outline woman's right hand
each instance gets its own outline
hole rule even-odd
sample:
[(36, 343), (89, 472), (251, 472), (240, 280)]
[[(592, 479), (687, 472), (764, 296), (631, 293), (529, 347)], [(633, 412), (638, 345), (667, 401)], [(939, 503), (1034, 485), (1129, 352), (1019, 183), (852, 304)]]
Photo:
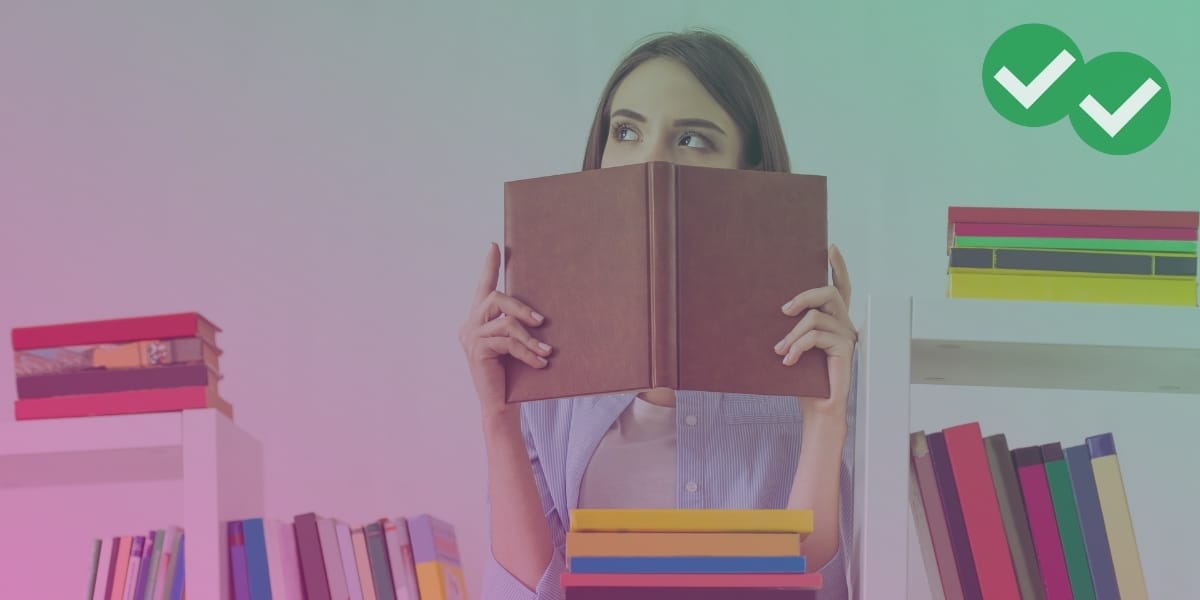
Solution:
[(509, 355), (535, 368), (545, 368), (551, 348), (533, 337), (525, 327), (538, 327), (545, 318), (528, 306), (497, 290), (500, 262), (499, 247), (493, 242), (489, 248), (483, 273), (467, 319), (460, 328), (459, 336), (485, 418), (516, 410), (519, 405), (506, 403), (506, 378), (502, 356)]

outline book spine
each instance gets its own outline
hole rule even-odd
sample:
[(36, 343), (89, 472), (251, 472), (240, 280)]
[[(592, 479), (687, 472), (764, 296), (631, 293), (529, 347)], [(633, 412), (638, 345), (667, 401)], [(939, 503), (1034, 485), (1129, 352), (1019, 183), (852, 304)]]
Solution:
[(1019, 481), (1005, 434), (999, 433), (983, 439), (1005, 526), (1009, 547), (1021, 592), (1021, 600), (1044, 600), (1045, 596), (1042, 577), (1031, 535), (1029, 521)]
[(1074, 600), (1095, 600), (1095, 594), (1079, 522), (1078, 514), (1061, 444), (1056, 442), (1042, 445), (1041, 449), (1047, 481), (1056, 516), (1060, 536)]
[(350, 524), (337, 519), (335, 526), (341, 560), (347, 587), (349, 600), (364, 600), (363, 585), (358, 575), (358, 565), (355, 558)]
[(132, 342), (142, 340), (179, 338), (197, 336), (214, 336), (219, 329), (209, 324), (196, 313), (185, 313), (87, 322), (16, 328), (11, 331), (12, 350), (21, 350), (93, 344)]
[(1179, 228), (1196, 228), (1200, 222), (1200, 212), (1192, 211), (1105, 210), (1101, 209), (1029, 208), (950, 206), (948, 210), (948, 221), (955, 223), (969, 222), (977, 223), (1030, 224), (1085, 226), (1121, 226)]
[(212, 385), (219, 377), (204, 364), (118, 370), (97, 370), (58, 374), (16, 377), (18, 398), (37, 398), (165, 388)]
[(612, 556), (604, 557), (576, 556), (569, 560), (569, 571), (573, 573), (722, 573), (804, 573), (807, 566), (805, 556), (759, 557), (689, 556), (680, 557), (660, 556), (655, 557), (633, 556)]
[(362, 592), (364, 600), (377, 600), (369, 559), (369, 552), (366, 546), (365, 537), (365, 530), (363, 526), (359, 525), (352, 528), (351, 535), (351, 542), (354, 548), (356, 571), (358, 575), (359, 586)]
[(1133, 527), (1131, 514), (1120, 469), (1118, 456), (1112, 434), (1106, 433), (1088, 437), (1085, 442), (1089, 450), (1102, 516), (1107, 534), (1120, 596), (1122, 600), (1144, 600), (1148, 597), (1145, 580)]
[(1027, 509), (1031, 532), (1048, 600), (1072, 600), (1073, 595), (1061, 542), (1061, 538), (1039, 446), (1029, 446), (1012, 450), (1012, 459), (1016, 467)]
[(271, 600), (270, 568), (267, 553), (266, 524), (262, 517), (242, 520), (242, 535), (245, 551), (249, 597), (253, 600)]
[(15, 420), (25, 420), (161, 412), (172, 412), (190, 409), (213, 408), (232, 419), (233, 411), (231, 405), (213, 394), (211, 388), (191, 387), (180, 387), (160, 390), (148, 390), (102, 394), (66, 396), (53, 398), (19, 399), (14, 403)]
[(1119, 600), (1118, 591), (1112, 556), (1104, 523), (1089, 451), (1085, 444), (1064, 448), (1064, 453), (1074, 493), (1080, 524), (1097, 600)]
[(669, 163), (654, 162), (647, 165), (647, 201), (648, 217), (650, 316), (651, 387), (677, 388), (679, 382), (678, 339), (677, 268), (677, 218), (678, 204), (675, 181), (676, 171)]
[(299, 570), (302, 576), (304, 595), (307, 600), (331, 600), (330, 588), (324, 560), (320, 535), (318, 529), (318, 516), (314, 513), (305, 513), (295, 517), (294, 527), (298, 558)]
[(364, 528), (364, 532), (369, 562), (374, 580), (375, 593), (377, 597), (390, 600), (395, 598), (395, 593), (388, 566), (387, 550), (382, 525), (376, 521), (367, 524)]
[(910, 434), (910, 501), (922, 543), (929, 546), (924, 550), (927, 573), (933, 597), (948, 600), (963, 600), (963, 593), (945, 516), (931, 460), (926, 435), (923, 430)]
[(975, 558), (983, 600), (999, 600), (1019, 597), (1015, 572), (1008, 549), (999, 508), (982, 440), (981, 428), (978, 421), (943, 429), (953, 473), (960, 497), (971, 550)]
[(1119, 239), (1190, 241), (1197, 241), (1197, 230), (1193, 228), (1153, 228), (1114, 226), (1095, 226), (1036, 224), (1014, 224), (964, 223), (954, 223), (954, 234), (966, 236), (1014, 237), (1059, 237), (1104, 239), (1108, 238)]
[(962, 597), (966, 600), (978, 600), (982, 598), (978, 576), (967, 533), (962, 507), (956, 486), (943, 432), (936, 431), (926, 434), (926, 440), (944, 514), (946, 518), (947, 529), (963, 593)]

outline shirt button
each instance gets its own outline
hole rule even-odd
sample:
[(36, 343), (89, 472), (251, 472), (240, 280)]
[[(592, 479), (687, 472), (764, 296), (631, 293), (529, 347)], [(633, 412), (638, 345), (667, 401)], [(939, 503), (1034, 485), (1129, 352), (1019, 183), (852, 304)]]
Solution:
[(691, 481), (686, 484), (685, 488), (689, 493), (694, 493), (698, 490), (698, 486), (696, 482)]
[(694, 426), (697, 424), (698, 420), (695, 415), (688, 415), (685, 419), (685, 423), (689, 426)]

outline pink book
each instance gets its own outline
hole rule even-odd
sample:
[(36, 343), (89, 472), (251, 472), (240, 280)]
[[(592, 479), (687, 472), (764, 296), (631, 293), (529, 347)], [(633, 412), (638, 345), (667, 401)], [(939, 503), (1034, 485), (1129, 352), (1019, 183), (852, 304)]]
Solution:
[(182, 529), (177, 526), (167, 527), (164, 537), (164, 544), (158, 564), (158, 572), (155, 578), (155, 583), (151, 598), (155, 600), (161, 600), (170, 588), (172, 572), (170, 568), (172, 559), (178, 551)]
[(14, 328), (11, 333), (12, 349), (16, 351), (39, 348), (63, 347), (90, 344), (133, 342), (143, 340), (200, 337), (213, 346), (217, 346), (215, 339), (220, 329), (198, 313), (182, 313), (145, 316)]
[(133, 539), (131, 536), (120, 536), (117, 548), (117, 556), (115, 565), (114, 576), (111, 588), (112, 592), (110, 596), (111, 600), (123, 600), (125, 596), (125, 589), (127, 573), (129, 565)]
[(395, 589), (396, 600), (419, 600), (418, 586), (415, 568), (415, 561), (408, 529), (407, 519), (403, 517), (398, 517), (394, 519), (382, 519), (388, 551), (389, 562)]
[(1023, 224), (957, 223), (953, 227), (955, 236), (1022, 237), (1117, 239), (1150, 240), (1196, 241), (1198, 233), (1197, 229), (1138, 227), (1117, 227)]
[(943, 432), (959, 497), (983, 600), (1009, 600), (1020, 597), (991, 473), (982, 439), (981, 427), (977, 421), (944, 429)]
[[(294, 523), (280, 520), (275, 520), (277, 527), (277, 541), (282, 583), (277, 586), (275, 577), (272, 578), (272, 600), (305, 600), (306, 597), (303, 590), (303, 580), (301, 574)], [(279, 596), (274, 595), (279, 589)]]
[(743, 573), (726, 574), (722, 573), (699, 573), (677, 574), (573, 573), (567, 572), (560, 575), (560, 583), (565, 588), (587, 587), (632, 588), (787, 588), (797, 590), (815, 590), (822, 588), (823, 578), (819, 572), (805, 573), (777, 573), (773, 574)]
[(1073, 595), (1048, 480), (1044, 469), (1043, 458), (1040, 446), (1012, 449), (1012, 457), (1017, 469), (1034, 544), (1034, 548), (1046, 595), (1046, 600), (1073, 600)]

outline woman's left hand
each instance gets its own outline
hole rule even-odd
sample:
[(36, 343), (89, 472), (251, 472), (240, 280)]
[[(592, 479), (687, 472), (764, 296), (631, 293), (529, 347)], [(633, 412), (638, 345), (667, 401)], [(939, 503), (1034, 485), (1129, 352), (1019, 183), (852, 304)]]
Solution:
[(776, 354), (782, 356), (784, 365), (794, 365), (803, 352), (816, 348), (826, 352), (830, 385), (830, 398), (800, 397), (801, 407), (806, 415), (826, 414), (840, 416), (845, 414), (849, 390), (853, 354), (858, 335), (849, 313), (851, 286), (844, 259), (836, 246), (831, 244), (829, 255), (834, 285), (803, 291), (784, 305), (783, 312), (791, 317), (809, 311), (775, 347)]

